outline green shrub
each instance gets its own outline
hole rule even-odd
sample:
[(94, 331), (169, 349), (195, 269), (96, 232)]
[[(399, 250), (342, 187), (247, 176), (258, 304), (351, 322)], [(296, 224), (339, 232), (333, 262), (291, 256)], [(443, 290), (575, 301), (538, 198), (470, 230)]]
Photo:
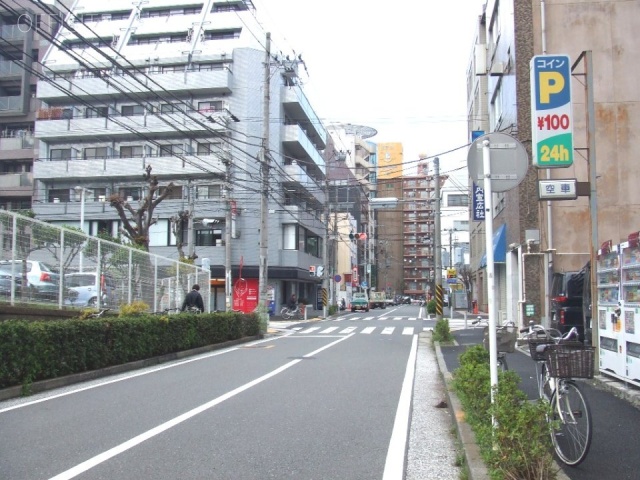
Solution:
[(52, 321), (27, 321), (13, 320), (0, 322), (0, 388), (23, 384), (26, 393), (31, 382), (120, 364), (256, 335), (260, 334), (260, 319), (258, 315), (237, 313), (187, 314), (162, 316), (139, 312), (139, 306), (132, 309), (135, 313), (127, 317), (120, 316)]
[(427, 313), (430, 314), (435, 314), (436, 312), (436, 301), (434, 298), (427, 303)]
[(135, 301), (129, 304), (124, 304), (120, 306), (119, 313), (119, 317), (128, 317), (133, 315), (137, 315), (149, 312), (149, 305), (142, 301)]
[(443, 318), (438, 320), (435, 326), (433, 333), (433, 337), (432, 337), (434, 341), (445, 342), (453, 342), (453, 337), (450, 330), (449, 323), (448, 319)]
[(467, 421), (473, 429), (484, 460), (494, 479), (524, 480), (551, 479), (557, 477), (552, 467), (551, 441), (547, 421), (548, 405), (540, 401), (533, 403), (528, 401), (525, 394), (518, 387), (520, 379), (514, 371), (499, 372), (498, 385), (491, 403), (491, 388), (489, 362), (489, 353), (480, 345), (474, 345), (460, 355), (460, 367), (454, 371), (453, 386), (464, 408)]

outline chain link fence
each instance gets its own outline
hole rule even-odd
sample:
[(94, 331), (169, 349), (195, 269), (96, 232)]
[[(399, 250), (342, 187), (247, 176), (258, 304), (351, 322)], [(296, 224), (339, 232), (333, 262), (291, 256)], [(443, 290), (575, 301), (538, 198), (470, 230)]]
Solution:
[(138, 301), (146, 303), (152, 312), (181, 307), (184, 297), (196, 283), (202, 286), (200, 291), (207, 312), (210, 308), (210, 271), (191, 265), (155, 255), (130, 247), (86, 235), (78, 228), (56, 226), (9, 211), (0, 211), (0, 301), (12, 304), (45, 304), (63, 307), (86, 307), (118, 309), (123, 305)]

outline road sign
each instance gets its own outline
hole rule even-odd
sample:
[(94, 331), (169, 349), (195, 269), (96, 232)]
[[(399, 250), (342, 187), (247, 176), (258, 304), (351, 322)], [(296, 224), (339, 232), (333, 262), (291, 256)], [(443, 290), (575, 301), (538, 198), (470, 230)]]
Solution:
[(309, 265), (309, 272), (311, 276), (315, 276), (316, 272), (316, 267), (315, 265), (311, 265), (310, 267)]
[(325, 268), (323, 265), (319, 265), (317, 266), (316, 267), (316, 276), (319, 277), (323, 277)]
[(342, 279), (341, 275), (335, 275), (334, 277), (334, 281), (338, 283), (340, 283)]
[(539, 55), (533, 57), (530, 62), (531, 88), (532, 148), (532, 164), (539, 168), (554, 168), (571, 166), (573, 162), (573, 125), (571, 95), (571, 63), (568, 55)]
[(510, 190), (520, 184), (526, 175), (528, 167), (528, 156), (524, 147), (516, 138), (504, 133), (493, 132), (482, 136), (474, 140), (469, 150), (467, 159), (469, 175), (478, 187), (484, 188), (483, 144), (484, 140), (489, 140), (491, 156), (490, 165), (492, 192), (504, 192)]

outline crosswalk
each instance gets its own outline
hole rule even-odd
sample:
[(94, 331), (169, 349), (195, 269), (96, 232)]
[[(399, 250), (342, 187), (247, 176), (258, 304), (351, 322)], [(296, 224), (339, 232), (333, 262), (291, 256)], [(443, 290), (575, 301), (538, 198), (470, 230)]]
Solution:
[(389, 320), (396, 321), (405, 320), (414, 321), (423, 320), (419, 317), (393, 316), (364, 316), (356, 314), (354, 315), (343, 315), (331, 320), (335, 322), (348, 321), (389, 321)]
[(373, 334), (388, 335), (392, 335), (395, 333), (402, 335), (413, 335), (419, 331), (418, 327), (404, 327), (386, 326), (382, 327), (374, 326), (361, 327), (355, 326), (351, 326), (343, 328), (333, 326), (329, 327), (319, 326), (314, 326), (312, 327), (295, 327), (289, 328), (298, 334), (337, 335), (345, 335), (355, 333), (369, 335)]

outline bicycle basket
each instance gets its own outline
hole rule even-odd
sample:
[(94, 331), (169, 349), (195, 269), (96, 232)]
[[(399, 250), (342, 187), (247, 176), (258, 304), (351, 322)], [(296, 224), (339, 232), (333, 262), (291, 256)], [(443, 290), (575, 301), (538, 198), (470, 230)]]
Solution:
[(538, 345), (553, 344), (553, 340), (549, 339), (545, 337), (539, 338), (529, 338), (528, 341), (530, 353), (532, 360), (537, 361), (544, 361), (546, 358), (546, 352), (537, 352)]
[[(505, 326), (503, 327), (497, 327), (496, 333), (497, 351), (500, 352), (513, 353), (515, 350), (515, 346), (517, 338), (517, 328), (514, 326)], [(483, 345), (485, 349), (489, 350), (489, 333), (488, 326), (486, 326), (483, 331)]]
[(573, 345), (560, 344), (549, 346), (546, 351), (546, 363), (550, 377), (569, 378), (593, 378), (594, 374), (594, 369), (595, 347), (590, 347), (582, 345)]

